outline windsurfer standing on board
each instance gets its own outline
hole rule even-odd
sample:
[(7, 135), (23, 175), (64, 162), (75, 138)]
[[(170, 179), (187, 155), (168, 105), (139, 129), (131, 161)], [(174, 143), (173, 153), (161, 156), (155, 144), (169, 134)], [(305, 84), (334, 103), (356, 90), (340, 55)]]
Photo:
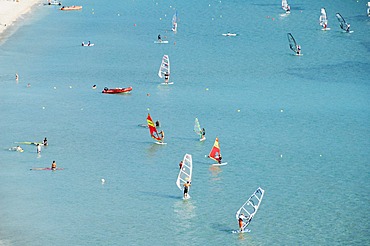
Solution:
[(242, 212), (239, 216), (238, 220), (239, 226), (240, 231), (243, 231), (244, 218), (245, 220), (249, 219), (246, 217), (245, 216)]
[(218, 158), (218, 163), (221, 164), (222, 156), (220, 154)]
[(158, 42), (161, 42), (162, 41), (161, 38), (160, 34), (158, 34)]
[(48, 142), (46, 136), (43, 141), (43, 145), (46, 146), (48, 145)]
[(301, 51), (301, 46), (299, 45), (297, 45), (297, 55), (300, 55)]
[(179, 169), (182, 169), (183, 163), (182, 159), (179, 164)]
[(51, 167), (52, 170), (56, 170), (57, 167), (56, 162), (57, 161), (53, 161)]
[(183, 185), (184, 187), (184, 197), (185, 199), (188, 198), (188, 192), (190, 185), (191, 187), (191, 183), (192, 182), (188, 181)]
[(40, 154), (41, 152), (41, 145), (39, 144), (37, 144), (37, 153)]
[(167, 71), (164, 75), (164, 81), (167, 85), (169, 80), (169, 75)]
[(161, 137), (160, 141), (163, 142), (164, 142), (164, 132), (162, 129), (159, 133), (160, 138)]
[(201, 135), (201, 139), (205, 139), (205, 128), (202, 128), (201, 133), (202, 137)]

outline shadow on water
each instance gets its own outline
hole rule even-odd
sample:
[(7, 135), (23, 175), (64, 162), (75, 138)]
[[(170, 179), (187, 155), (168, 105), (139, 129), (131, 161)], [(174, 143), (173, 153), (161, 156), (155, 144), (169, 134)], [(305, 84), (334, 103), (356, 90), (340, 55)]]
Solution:
[(165, 198), (170, 199), (181, 200), (182, 202), (182, 196), (179, 196), (169, 195), (157, 192), (153, 192), (141, 191), (142, 194), (145, 194), (151, 196)]

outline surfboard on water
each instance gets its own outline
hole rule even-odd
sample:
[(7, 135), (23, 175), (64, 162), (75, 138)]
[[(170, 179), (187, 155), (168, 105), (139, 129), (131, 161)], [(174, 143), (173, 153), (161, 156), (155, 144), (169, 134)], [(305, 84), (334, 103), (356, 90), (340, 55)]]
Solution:
[(56, 168), (52, 169), (51, 167), (45, 167), (43, 168), (32, 168), (29, 170), (48, 170), (53, 171), (60, 170), (64, 170), (64, 168)]
[(249, 229), (245, 229), (244, 231), (238, 230), (233, 230), (232, 233), (248, 233), (252, 231)]
[(213, 166), (223, 166), (229, 164), (226, 162), (222, 163), (217, 163), (211, 165)]
[(331, 29), (332, 28), (323, 28), (320, 30), (325, 31), (327, 31)]
[(230, 32), (222, 34), (224, 36), (229, 36), (234, 37), (232, 36), (236, 36), (239, 34), (233, 33), (228, 33)]
[(167, 40), (163, 40), (161, 41), (154, 41), (154, 43), (159, 44), (168, 44), (168, 41)]
[(173, 85), (175, 83), (173, 82), (167, 82), (169, 83), (164, 82), (160, 84), (163, 85)]
[(168, 143), (162, 142), (156, 142), (158, 141), (154, 142), (159, 145), (166, 145)]

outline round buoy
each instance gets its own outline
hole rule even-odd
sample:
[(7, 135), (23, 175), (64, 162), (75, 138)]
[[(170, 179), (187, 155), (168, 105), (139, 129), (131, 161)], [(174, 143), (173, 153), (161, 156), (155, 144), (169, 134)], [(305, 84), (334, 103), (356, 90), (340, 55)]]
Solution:
[(44, 105), (42, 108), (43, 109), (45, 109)]
[(72, 87), (73, 86), (69, 86), (70, 90)]
[(105, 182), (105, 179), (101, 179), (101, 181), (104, 185)]
[(280, 112), (283, 112), (283, 109), (281, 109)]
[(238, 109), (237, 112), (240, 112), (240, 109)]
[(210, 90), (208, 89), (210, 88), (206, 88), (206, 91)]
[(283, 156), (281, 153), (280, 157), (282, 158)]
[(150, 109), (151, 108), (147, 108), (148, 112)]
[(56, 87), (53, 88), (56, 89)]

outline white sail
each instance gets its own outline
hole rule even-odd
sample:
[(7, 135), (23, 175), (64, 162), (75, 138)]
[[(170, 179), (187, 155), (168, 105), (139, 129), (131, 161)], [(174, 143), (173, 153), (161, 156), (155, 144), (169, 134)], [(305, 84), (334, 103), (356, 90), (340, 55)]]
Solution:
[(192, 156), (189, 154), (185, 154), (184, 158), (183, 159), (183, 164), (179, 172), (178, 177), (176, 183), (177, 187), (182, 191), (183, 191), (184, 185), (188, 181), (192, 182), (191, 181), (192, 177)]
[(370, 2), (368, 2), (367, 5), (368, 9), (367, 7), (367, 14), (370, 18)]
[(320, 21), (320, 25), (324, 27), (324, 26), (326, 27), (328, 23), (327, 16), (325, 8), (321, 8), (321, 12), (319, 20)]
[(290, 8), (288, 4), (287, 0), (282, 0), (282, 9), (286, 11), (290, 11)]
[(257, 212), (264, 195), (264, 191), (263, 189), (259, 187), (249, 198), (240, 208), (236, 213), (236, 217), (237, 221), (242, 213), (246, 218), (245, 222), (244, 220), (242, 229), (245, 230), (245, 229), (250, 223), (253, 218)]
[(168, 55), (164, 55), (162, 59), (162, 61), (158, 72), (158, 76), (161, 78), (165, 77), (166, 73), (168, 76), (169, 79), (170, 71), (170, 63)]

